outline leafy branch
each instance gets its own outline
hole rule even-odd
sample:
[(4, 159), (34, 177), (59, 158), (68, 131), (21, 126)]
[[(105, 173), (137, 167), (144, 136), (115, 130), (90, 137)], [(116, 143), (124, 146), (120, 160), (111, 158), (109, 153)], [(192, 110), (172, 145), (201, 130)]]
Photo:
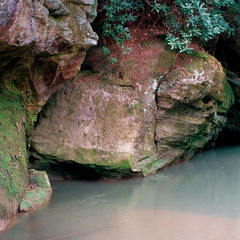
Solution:
[[(231, 21), (231, 17), (236, 18), (240, 9), (240, 3), (234, 0), (177, 0), (173, 1), (163, 0), (109, 0), (104, 2), (104, 7), (105, 17), (103, 23), (103, 36), (110, 38), (119, 45), (123, 51), (128, 52), (123, 45), (124, 41), (131, 39), (131, 33), (128, 27), (129, 23), (137, 21), (138, 16), (146, 16), (145, 18), (152, 16), (157, 16), (157, 21), (160, 21), (166, 31), (167, 36), (166, 40), (172, 50), (176, 50), (182, 53), (192, 54), (192, 49), (190, 46), (190, 42), (206, 43), (211, 40), (216, 38), (221, 34), (229, 35), (234, 33), (234, 28), (238, 21)], [(104, 54), (111, 56), (111, 53), (106, 45), (103, 49)], [(149, 15), (150, 11), (153, 15)]]

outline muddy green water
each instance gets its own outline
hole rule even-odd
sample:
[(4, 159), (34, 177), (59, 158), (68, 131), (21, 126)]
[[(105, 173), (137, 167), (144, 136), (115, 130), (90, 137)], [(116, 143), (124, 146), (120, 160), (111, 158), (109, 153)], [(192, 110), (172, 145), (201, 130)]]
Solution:
[(51, 202), (40, 209), (30, 214), (22, 214), (17, 217), (12, 228), (0, 235), (0, 240), (240, 240), (240, 146), (231, 146), (207, 151), (196, 156), (190, 161), (159, 172), (153, 176), (117, 182), (52, 182), (54, 193)]

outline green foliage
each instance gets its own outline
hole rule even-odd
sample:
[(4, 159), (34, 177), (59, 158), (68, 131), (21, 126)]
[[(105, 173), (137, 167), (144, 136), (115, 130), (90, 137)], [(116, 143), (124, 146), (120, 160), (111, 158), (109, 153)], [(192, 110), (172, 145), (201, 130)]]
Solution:
[(181, 11), (183, 17), (181, 18), (182, 24), (180, 28), (177, 33), (177, 37), (173, 36), (170, 32), (167, 39), (171, 49), (176, 49), (181, 52), (185, 52), (190, 53), (191, 49), (188, 44), (195, 39), (196, 40), (206, 42), (217, 37), (220, 34), (233, 31), (226, 20), (224, 18), (224, 11), (227, 11), (221, 9), (224, 7), (228, 7), (236, 3), (232, 0), (221, 0), (223, 1), (215, 0), (210, 1), (204, 0), (175, 0), (176, 7)]
[[(147, 18), (152, 18), (152, 24), (158, 21), (164, 26), (167, 37), (166, 39), (172, 50), (178, 50), (179, 52), (192, 53), (191, 42), (206, 43), (210, 40), (217, 38), (221, 34), (233, 34), (235, 25), (239, 24), (238, 13), (240, 9), (240, 3), (233, 0), (177, 0), (173, 1), (163, 0), (109, 0), (104, 3), (105, 18), (103, 22), (103, 36), (112, 38), (117, 44), (121, 44), (126, 40), (131, 38), (131, 34), (129, 28), (126, 26), (131, 22), (136, 21), (139, 16)], [(110, 51), (107, 47), (103, 48), (104, 53), (110, 55)]]
[(186, 52), (184, 53), (191, 54), (193, 49), (190, 47), (189, 46), (190, 42), (190, 38), (187, 38), (189, 37), (183, 35), (181, 39), (179, 37), (172, 35), (174, 34), (169, 33), (168, 35), (167, 33), (167, 37), (166, 39), (172, 50), (175, 49), (179, 51), (181, 53)]
[[(122, 43), (126, 40), (130, 39), (131, 35), (129, 30), (126, 26), (126, 24), (130, 22), (134, 22), (137, 18), (138, 17), (134, 15), (134, 12), (139, 11), (143, 9), (144, 5), (141, 0), (132, 1), (126, 0), (111, 0), (106, 4), (104, 5), (105, 15), (106, 16), (103, 25), (103, 35), (112, 39), (119, 45), (121, 45), (121, 51), (126, 54), (130, 52), (132, 50), (130, 49), (125, 47)], [(109, 48), (105, 46), (102, 49), (105, 55), (108, 55), (109, 60), (114, 64), (117, 62), (117, 58), (111, 56), (111, 52)]]
[(122, 43), (126, 40), (131, 38), (130, 32), (128, 28), (126, 27), (126, 23), (130, 22), (134, 22), (136, 20), (136, 16), (132, 13), (140, 10), (144, 7), (142, 0), (109, 0), (109, 1), (104, 7), (106, 17), (104, 21), (103, 28), (104, 36), (111, 37), (117, 44), (121, 44)]

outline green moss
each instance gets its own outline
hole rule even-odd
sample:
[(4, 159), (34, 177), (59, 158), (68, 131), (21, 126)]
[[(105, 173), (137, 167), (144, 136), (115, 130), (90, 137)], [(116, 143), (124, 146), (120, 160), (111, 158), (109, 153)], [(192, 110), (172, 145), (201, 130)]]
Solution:
[(3, 81), (4, 87), (10, 92), (16, 95), (21, 95), (21, 93), (19, 89), (17, 87), (14, 80), (12, 79), (5, 79), (4, 77)]
[(94, 164), (100, 166), (105, 167), (112, 170), (117, 169), (131, 169), (131, 165), (130, 163), (133, 157), (129, 156), (129, 159), (124, 160), (124, 156), (122, 157), (117, 157), (108, 152), (92, 149), (80, 149), (82, 148), (75, 150), (76, 158), (77, 156), (76, 162), (83, 164)]
[(146, 176), (150, 175), (160, 169), (165, 167), (169, 162), (169, 160), (167, 159), (159, 159), (158, 157), (154, 156), (146, 156), (137, 162), (137, 164), (134, 164), (137, 171), (142, 172), (144, 176)]
[(89, 159), (91, 162), (98, 161), (96, 160), (100, 158), (100, 157), (98, 152), (94, 149), (77, 149), (76, 151), (75, 149), (75, 154), (77, 158), (76, 161), (80, 163), (84, 163), (88, 161)]
[(159, 65), (164, 68), (169, 69), (171, 67), (175, 60), (176, 54), (174, 52), (168, 51), (162, 51), (160, 55), (159, 56)]
[(131, 169), (131, 166), (129, 160), (123, 160), (119, 162), (118, 163), (117, 165), (119, 166), (119, 168), (124, 169)]
[[(196, 58), (198, 59), (193, 58), (191, 62), (187, 62), (184, 66), (187, 70), (187, 71), (191, 73), (192, 72), (199, 69), (203, 69), (203, 65), (204, 65), (206, 61), (202, 60), (204, 59)], [(189, 59), (190, 60), (191, 60), (190, 56)]]
[(186, 143), (187, 144), (183, 147), (188, 150), (191, 149), (196, 149), (200, 148), (205, 145), (208, 141), (210, 139), (201, 137), (207, 133), (205, 133), (206, 131), (206, 127), (204, 124), (202, 127), (198, 129), (198, 133), (195, 134), (190, 137), (189, 136)]
[(144, 102), (142, 100), (138, 100), (138, 102), (136, 104), (132, 105), (128, 104), (124, 104), (124, 106), (126, 110), (126, 111), (128, 114), (132, 114), (136, 113), (137, 115), (139, 114), (141, 115), (144, 111)]
[(136, 64), (136, 60), (133, 58), (129, 58), (125, 60), (124, 63), (125, 66), (130, 67), (134, 66)]
[(25, 129), (27, 137), (28, 136), (30, 136), (34, 128), (34, 124), (36, 123), (37, 119), (37, 114), (33, 112), (29, 111), (27, 111), (26, 114)]
[(154, 50), (155, 48), (155, 44), (154, 46), (153, 41), (146, 41), (142, 43), (141, 42), (141, 46), (144, 48), (151, 49), (149, 50)]
[(194, 70), (203, 69), (205, 64), (209, 65), (207, 64), (213, 65), (211, 64), (216, 64), (216, 61), (214, 57), (210, 55), (205, 52), (203, 52), (195, 51), (193, 55), (190, 55), (186, 56), (186, 60), (184, 64), (183, 62), (183, 66), (190, 72)]
[[(109, 153), (107, 157), (105, 152), (104, 159), (100, 156), (101, 154), (94, 150), (87, 153), (83, 148), (83, 152), (76, 151), (76, 155), (78, 155), (78, 160), (74, 161), (63, 161), (60, 159), (56, 159), (44, 158), (40, 160), (36, 160), (35, 169), (40, 170), (44, 170), (53, 175), (62, 176), (63, 178), (78, 179), (82, 179), (97, 180), (107, 178), (115, 179), (119, 179), (132, 176), (133, 174), (130, 162), (132, 161), (131, 157), (128, 159), (120, 159), (122, 160), (117, 159)], [(93, 158), (89, 159), (89, 156), (94, 156)]]
[(124, 106), (126, 109), (128, 114), (132, 114), (133, 112), (133, 108), (128, 104), (124, 104)]
[(75, 112), (74, 109), (70, 108), (72, 109), (69, 109), (68, 114), (68, 116), (74, 113)]
[(207, 60), (209, 58), (209, 54), (205, 53), (207, 52), (193, 51), (192, 56), (195, 56), (204, 60)]
[(34, 209), (40, 206), (48, 201), (50, 197), (51, 193), (50, 191), (45, 190), (41, 188), (37, 188), (33, 190), (31, 190), (26, 192), (26, 195), (24, 199), (21, 203), (20, 206), (20, 210), (23, 211), (28, 211), (32, 209)]
[(42, 188), (49, 188), (48, 182), (46, 180), (45, 176), (45, 172), (38, 172), (38, 174), (34, 174), (34, 176), (30, 178), (30, 182), (28, 183), (33, 184), (39, 186)]
[(25, 129), (25, 110), (22, 104), (19, 96), (11, 93), (7, 91), (0, 85), (0, 149), (0, 160), (1, 158), (0, 167), (0, 183), (3, 189), (5, 189), (6, 195), (10, 198), (20, 199), (25, 189), (27, 182), (27, 153), (26, 148)]
[(144, 111), (144, 102), (141, 100), (140, 99), (136, 105), (133, 106), (135, 107), (133, 107), (137, 114), (140, 114), (141, 117), (141, 115)]
[(223, 103), (221, 103), (220, 107), (219, 105), (218, 113), (226, 113), (226, 112), (234, 103), (235, 99), (233, 91), (231, 87), (227, 81), (226, 79), (224, 82), (224, 86), (223, 91), (224, 99)]
[(49, 158), (45, 157), (47, 158), (42, 158), (37, 160), (37, 161), (34, 162), (34, 169), (41, 171), (51, 172), (51, 165), (53, 162), (53, 160)]
[(7, 210), (5, 206), (3, 206), (0, 202), (0, 216), (7, 216)]

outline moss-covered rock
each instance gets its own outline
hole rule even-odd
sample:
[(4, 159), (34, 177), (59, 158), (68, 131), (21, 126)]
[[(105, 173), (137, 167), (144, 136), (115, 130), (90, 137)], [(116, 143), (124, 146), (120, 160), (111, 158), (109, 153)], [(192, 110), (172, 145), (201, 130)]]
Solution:
[(169, 70), (174, 61), (175, 54), (164, 49), (164, 45), (156, 39), (137, 46), (133, 50), (130, 55), (123, 55), (119, 56), (119, 63), (113, 66), (103, 54), (100, 48), (93, 49), (89, 54), (86, 63), (92, 67), (93, 71), (83, 71), (71, 82), (65, 84), (62, 89), (51, 98), (42, 113), (37, 126), (31, 140), (31, 145), (38, 155), (37, 166), (43, 168), (43, 166), (47, 167), (47, 162), (51, 164), (51, 168), (59, 162), (74, 162), (88, 166), (105, 175), (116, 177), (129, 176), (129, 173), (136, 160), (157, 154), (154, 136), (156, 125), (155, 117), (157, 108), (155, 98), (158, 83), (164, 73)]
[(29, 173), (29, 185), (27, 190), (20, 204), (20, 211), (26, 212), (27, 211), (33, 210), (44, 204), (49, 201), (50, 197), (51, 197), (52, 189), (49, 181), (46, 172), (43, 171), (39, 172), (41, 171), (30, 170)]
[(28, 176), (27, 171), (28, 161), (26, 140), (25, 136), (26, 134), (25, 129), (26, 117), (25, 110), (21, 102), (20, 96), (8, 92), (0, 83), (0, 191), (1, 195), (0, 202), (0, 230), (3, 229), (11, 216), (18, 211), (19, 204), (28, 184)]

